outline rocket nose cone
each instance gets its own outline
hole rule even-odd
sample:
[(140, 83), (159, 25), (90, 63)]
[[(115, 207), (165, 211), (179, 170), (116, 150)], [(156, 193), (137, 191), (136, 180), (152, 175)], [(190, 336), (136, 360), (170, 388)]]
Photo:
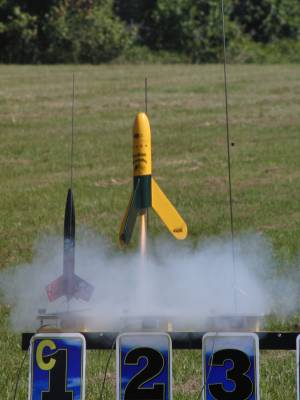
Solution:
[(151, 175), (152, 171), (151, 154), (151, 135), (150, 124), (147, 115), (141, 112), (136, 115), (133, 130), (133, 172), (134, 176)]
[(66, 203), (65, 207), (64, 228), (64, 239), (68, 239), (73, 240), (75, 239), (75, 209), (72, 190), (70, 188), (68, 191)]
[(72, 189), (69, 188), (67, 193), (67, 197), (66, 204), (71, 205), (73, 202), (73, 194)]
[(149, 120), (146, 114), (142, 112), (141, 112), (137, 114), (137, 115), (134, 122), (133, 132), (136, 133), (142, 133), (150, 131), (150, 125)]

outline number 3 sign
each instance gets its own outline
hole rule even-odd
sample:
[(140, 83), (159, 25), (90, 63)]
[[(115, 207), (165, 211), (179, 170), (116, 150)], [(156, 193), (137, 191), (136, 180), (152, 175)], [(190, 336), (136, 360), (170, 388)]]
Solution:
[(298, 335), (296, 341), (296, 350), (297, 368), (297, 400), (299, 400), (300, 398), (300, 335)]
[(203, 336), (202, 352), (203, 362), (203, 376), (204, 394), (203, 398), (206, 400), (259, 400), (259, 370), (258, 363), (259, 353), (258, 338), (256, 334), (240, 333), (209, 333)]
[(30, 366), (29, 389), (29, 400), (84, 400), (85, 392), (85, 359), (86, 351), (85, 338), (80, 334), (57, 333), (46, 334), (37, 334), (31, 339), (30, 350)]
[(120, 335), (117, 340), (116, 354), (117, 360), (117, 400), (172, 400), (171, 347), (171, 339), (167, 334), (161, 333), (129, 333)]

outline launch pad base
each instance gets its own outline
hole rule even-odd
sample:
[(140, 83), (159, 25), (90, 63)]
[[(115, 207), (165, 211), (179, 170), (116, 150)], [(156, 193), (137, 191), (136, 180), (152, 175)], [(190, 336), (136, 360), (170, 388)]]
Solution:
[[(261, 331), (259, 332), (253, 332), (258, 335), (260, 348), (262, 350), (296, 350), (296, 339), (300, 332), (265, 332)], [(86, 348), (89, 350), (105, 350), (115, 348), (116, 339), (120, 332), (82, 332), (82, 334), (86, 340)], [(202, 349), (202, 338), (206, 332), (168, 332), (172, 340), (172, 345), (173, 349)], [(36, 333), (22, 333), (22, 350), (28, 350), (31, 338)]]

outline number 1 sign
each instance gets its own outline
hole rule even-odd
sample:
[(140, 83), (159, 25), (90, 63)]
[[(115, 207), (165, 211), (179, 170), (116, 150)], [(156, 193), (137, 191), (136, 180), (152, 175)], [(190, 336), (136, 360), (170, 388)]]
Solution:
[(84, 400), (85, 392), (85, 360), (86, 350), (85, 339), (81, 334), (55, 333), (36, 334), (31, 340), (30, 352), (29, 400)]
[(240, 333), (209, 333), (203, 336), (202, 352), (203, 362), (203, 376), (204, 394), (203, 398), (206, 400), (259, 400), (259, 370), (258, 363), (259, 353), (258, 338), (256, 334)]
[(117, 340), (116, 354), (117, 360), (117, 400), (172, 400), (171, 339), (167, 334), (161, 333), (129, 333), (120, 335)]
[(299, 366), (300, 360), (300, 335), (298, 335), (296, 341), (296, 350), (297, 368), (297, 399), (299, 400), (300, 398), (300, 364)]

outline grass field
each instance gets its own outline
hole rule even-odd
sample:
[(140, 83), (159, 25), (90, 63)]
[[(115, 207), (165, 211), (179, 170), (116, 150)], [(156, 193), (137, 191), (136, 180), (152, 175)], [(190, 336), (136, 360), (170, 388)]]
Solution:
[[(131, 128), (136, 111), (144, 110), (144, 76), (149, 78), (149, 101), (148, 108), (153, 134), (153, 154), (154, 174), (188, 223), (191, 240), (195, 242), (214, 235), (227, 235), (230, 229), (228, 197), (225, 119), (224, 112), (223, 71), (221, 65), (194, 66), (189, 65), (159, 66), (83, 66), (0, 66), (0, 269), (31, 261), (35, 243), (42, 235), (62, 232), (65, 196), (69, 181), (69, 156), (71, 121), (72, 71), (75, 70), (76, 88), (75, 111), (75, 191), (77, 226), (87, 227), (107, 237), (116, 247), (119, 224), (131, 191)], [(300, 241), (300, 207), (299, 203), (300, 183), (300, 111), (300, 67), (296, 65), (274, 66), (229, 66), (229, 102), (231, 137), (234, 226), (236, 232), (259, 232), (265, 235), (274, 246), (278, 263), (277, 272), (297, 269)], [(289, 400), (295, 398), (295, 354), (291, 352), (261, 352), (261, 400)], [(21, 362), (20, 335), (13, 333), (9, 327), (10, 304), (0, 303), (0, 377), (1, 399), (11, 399), (17, 370)], [(200, 387), (201, 365), (201, 352), (174, 352), (174, 399), (197, 399)], [(100, 384), (108, 352), (88, 353), (87, 400), (98, 399)], [(106, 399), (114, 398), (114, 356), (109, 369)], [(27, 360), (21, 376), (18, 399), (27, 398)], [(150, 231), (153, 236), (165, 231), (160, 222), (152, 218)]]

